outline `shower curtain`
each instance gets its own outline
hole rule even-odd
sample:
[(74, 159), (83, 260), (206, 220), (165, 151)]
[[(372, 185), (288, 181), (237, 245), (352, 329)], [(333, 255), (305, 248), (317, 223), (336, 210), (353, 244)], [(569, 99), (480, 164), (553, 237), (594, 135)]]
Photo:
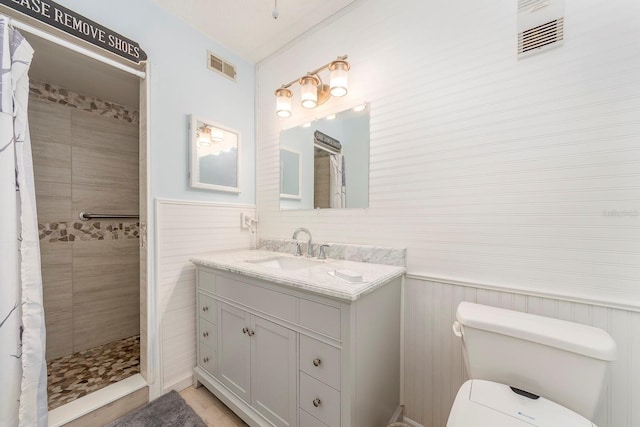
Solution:
[(0, 415), (0, 426), (40, 426), (47, 426), (47, 411), (44, 313), (42, 299), (42, 283), (40, 265), (39, 236), (36, 212), (32, 158), (27, 119), (28, 87), (28, 71), (33, 53), (32, 48), (18, 32), (11, 28), (7, 18), (0, 15)]
[(330, 154), (330, 208), (346, 208), (346, 177), (344, 165), (344, 155), (340, 154)]

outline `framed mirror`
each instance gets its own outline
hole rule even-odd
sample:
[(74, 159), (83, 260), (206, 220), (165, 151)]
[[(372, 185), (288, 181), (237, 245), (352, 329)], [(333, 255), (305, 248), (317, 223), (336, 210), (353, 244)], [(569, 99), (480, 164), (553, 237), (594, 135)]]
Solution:
[(240, 132), (224, 126), (215, 122), (192, 115), (190, 122), (190, 186), (195, 188), (240, 193), (239, 177), (240, 139)]
[[(369, 204), (369, 153), (370, 139), (369, 126), (370, 120), (368, 103), (360, 106), (331, 115), (300, 126), (284, 130), (280, 134), (280, 208), (284, 210), (340, 208), (367, 208)], [(298, 174), (293, 173), (297, 162), (299, 166)]]
[(301, 200), (301, 160), (299, 152), (285, 148), (280, 148), (280, 197), (286, 199), (290, 199)]

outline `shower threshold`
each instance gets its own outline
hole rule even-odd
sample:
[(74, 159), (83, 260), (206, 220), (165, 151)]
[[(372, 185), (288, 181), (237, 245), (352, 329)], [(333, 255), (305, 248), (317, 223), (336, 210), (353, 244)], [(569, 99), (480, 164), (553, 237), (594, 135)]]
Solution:
[(48, 406), (50, 411), (63, 405), (132, 376), (140, 373), (140, 336), (136, 335), (66, 356), (52, 360), (47, 363), (48, 383)]

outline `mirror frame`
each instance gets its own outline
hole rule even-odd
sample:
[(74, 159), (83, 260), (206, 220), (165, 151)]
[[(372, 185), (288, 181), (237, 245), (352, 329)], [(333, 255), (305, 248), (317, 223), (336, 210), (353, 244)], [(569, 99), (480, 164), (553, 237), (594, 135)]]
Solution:
[[(280, 187), (281, 191), (280, 194), (280, 198), (288, 199), (301, 200), (302, 198), (302, 174), (301, 153), (292, 149), (286, 148), (280, 148)], [(282, 193), (283, 186), (284, 170), (284, 164), (282, 160), (282, 150), (293, 154), (297, 156), (298, 182), (298, 194)]]
[[(236, 193), (240, 193), (240, 181), (241, 173), (240, 169), (241, 145), (241, 135), (239, 131), (213, 121), (192, 114), (190, 118), (190, 186), (193, 188), (220, 191)], [(230, 186), (207, 183), (200, 181), (200, 163), (198, 155), (198, 143), (197, 139), (198, 131), (198, 123), (217, 128), (225, 132), (236, 136), (236, 162), (235, 167), (236, 173), (235, 180), (236, 186)]]

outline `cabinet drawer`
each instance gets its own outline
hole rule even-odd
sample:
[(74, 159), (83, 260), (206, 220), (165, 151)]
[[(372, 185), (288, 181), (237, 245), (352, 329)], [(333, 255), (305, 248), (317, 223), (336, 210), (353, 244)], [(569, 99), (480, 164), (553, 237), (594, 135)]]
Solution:
[(200, 342), (208, 346), (213, 349), (216, 349), (217, 345), (217, 327), (212, 323), (208, 321), (201, 317), (199, 320), (199, 338)]
[(340, 349), (331, 346), (303, 335), (301, 333), (300, 340), (299, 365), (301, 370), (335, 389), (340, 390), (340, 365)]
[(326, 425), (315, 418), (302, 409), (300, 409), (299, 414), (299, 427), (327, 427)]
[(217, 301), (211, 297), (202, 293), (198, 293), (198, 309), (199, 317), (213, 324), (217, 324)]
[(339, 339), (341, 335), (340, 330), (340, 309), (335, 307), (303, 299), (299, 299), (299, 324), (308, 328), (326, 335), (332, 337)]
[(217, 357), (216, 351), (206, 345), (204, 345), (201, 340), (199, 346), (198, 353), (198, 365), (210, 373), (216, 375)]
[(300, 397), (299, 406), (314, 417), (326, 424), (333, 427), (340, 426), (340, 392), (300, 371)]
[(216, 276), (216, 293), (221, 296), (281, 319), (295, 322), (296, 318), (296, 298), (290, 295), (274, 291), (242, 282), (222, 276)]
[(215, 294), (215, 286), (216, 276), (212, 273), (207, 271), (201, 270), (197, 271), (198, 276), (197, 280), (198, 288)]

